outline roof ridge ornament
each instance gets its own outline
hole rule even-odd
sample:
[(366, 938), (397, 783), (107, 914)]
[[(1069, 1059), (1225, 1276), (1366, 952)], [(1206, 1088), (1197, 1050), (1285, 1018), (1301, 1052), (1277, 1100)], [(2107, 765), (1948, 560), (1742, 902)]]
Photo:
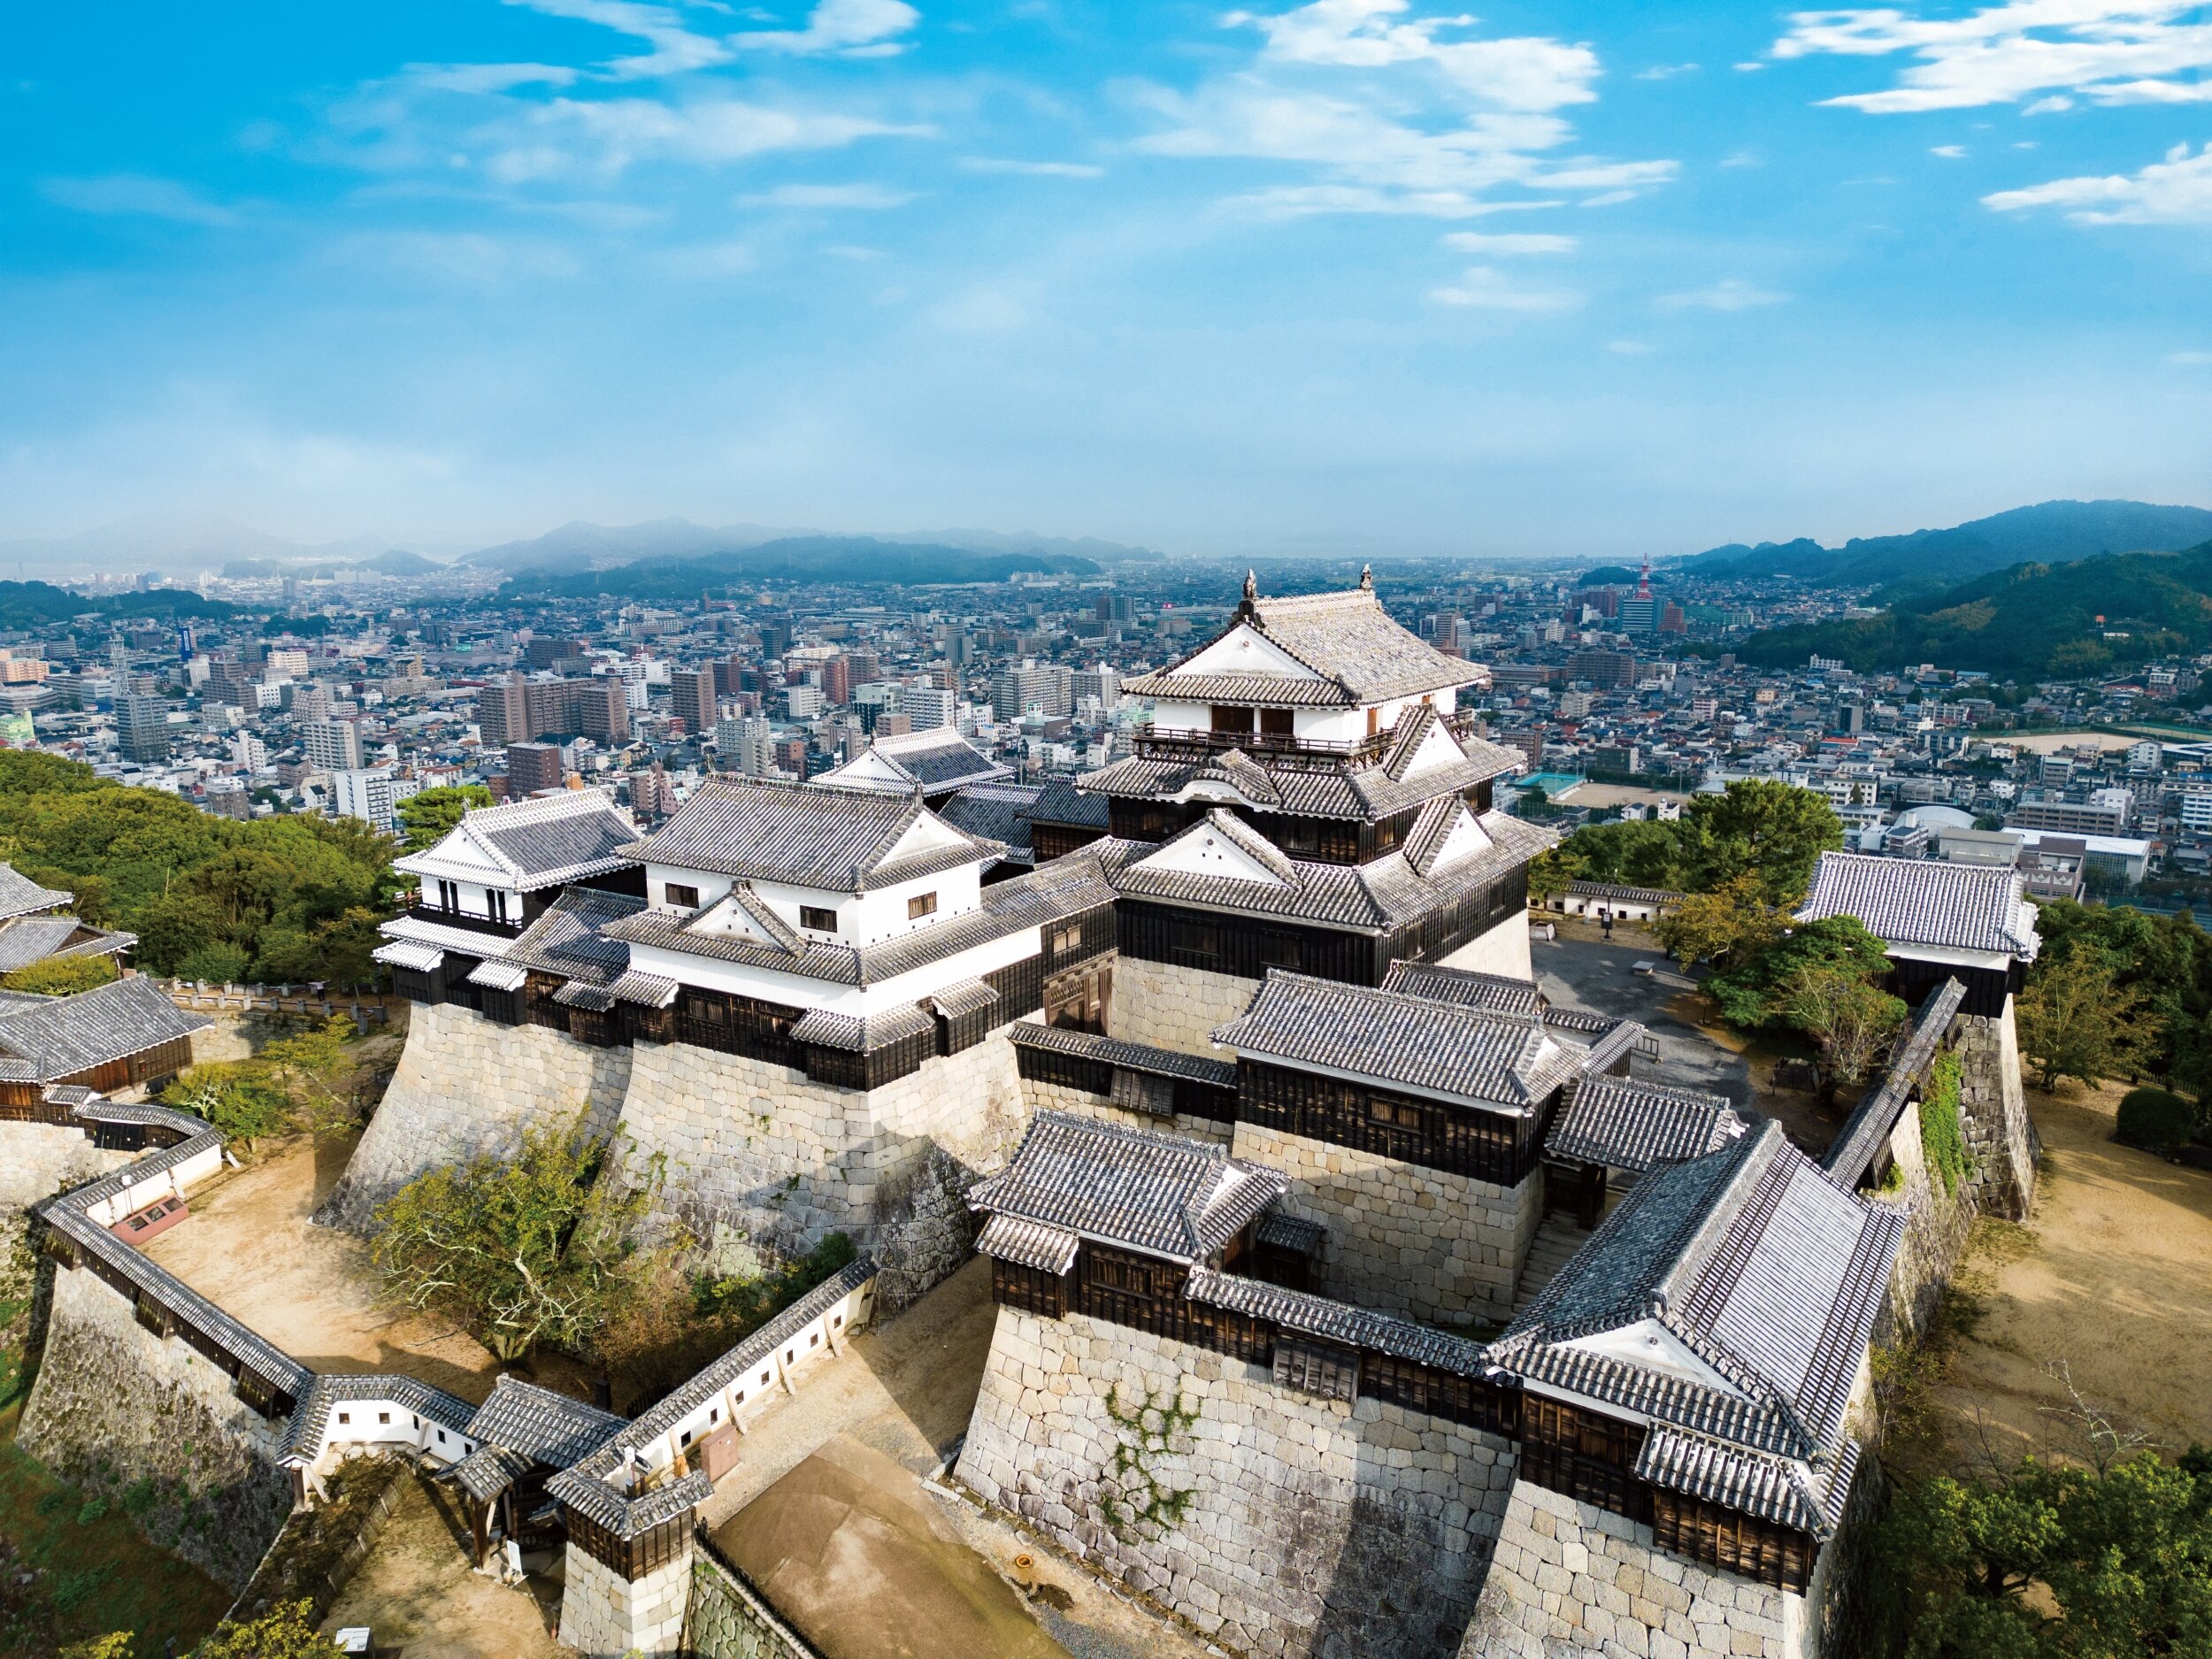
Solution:
[(1236, 614), (1238, 619), (1258, 621), (1257, 605), (1258, 598), (1256, 571), (1248, 567), (1242, 586), (1240, 601)]
[(1371, 564), (1363, 563), (1358, 584), (1359, 590), (1371, 592), (1374, 588), (1374, 581)]

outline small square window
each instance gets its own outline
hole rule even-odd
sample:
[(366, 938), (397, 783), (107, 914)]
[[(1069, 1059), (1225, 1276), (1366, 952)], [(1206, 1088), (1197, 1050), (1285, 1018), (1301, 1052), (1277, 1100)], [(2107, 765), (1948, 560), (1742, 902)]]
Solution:
[(838, 932), (838, 917), (834, 909), (812, 906), (802, 906), (800, 911), (801, 926), (807, 929), (833, 933)]
[(680, 1435), (680, 1445), (687, 1448), (692, 1443), (694, 1437), (692, 1431), (686, 1431)]
[(664, 886), (666, 902), (672, 906), (696, 910), (700, 902), (699, 889), (694, 886), (669, 883)]
[(389, 1425), (392, 1415), (388, 1412), (380, 1412), (378, 1418), (380, 1425)]
[(810, 1348), (818, 1348), (822, 1346), (822, 1333), (818, 1331), (809, 1331), (806, 1336), (806, 1345)]
[(742, 1388), (735, 1391), (733, 1397), (733, 1404), (742, 1404), (747, 1395)]
[(342, 1411), (337, 1414), (337, 1420), (340, 1425), (349, 1425), (350, 1419), (349, 1413)]
[(934, 913), (937, 909), (937, 895), (933, 892), (914, 896), (909, 901), (908, 912), (910, 919), (920, 919)]
[(715, 1408), (710, 1408), (710, 1425), (718, 1423), (719, 1416), (718, 1406)]

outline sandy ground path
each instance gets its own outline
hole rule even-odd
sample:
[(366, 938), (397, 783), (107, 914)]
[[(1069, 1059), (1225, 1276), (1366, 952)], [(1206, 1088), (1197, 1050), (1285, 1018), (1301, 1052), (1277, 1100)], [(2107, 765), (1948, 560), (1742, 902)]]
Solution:
[(2024, 1228), (1985, 1223), (1966, 1284), (1980, 1305), (1933, 1395), (1956, 1455), (1970, 1463), (1988, 1451), (2007, 1461), (2043, 1446), (2064, 1448), (2072, 1437), (2055, 1412), (2070, 1404), (2067, 1379), (2085, 1402), (2173, 1452), (2212, 1439), (2212, 1172), (2183, 1168), (2110, 1140), (2121, 1086), (2058, 1098), (2031, 1093), (2030, 1105), (2046, 1147), (2036, 1211)]

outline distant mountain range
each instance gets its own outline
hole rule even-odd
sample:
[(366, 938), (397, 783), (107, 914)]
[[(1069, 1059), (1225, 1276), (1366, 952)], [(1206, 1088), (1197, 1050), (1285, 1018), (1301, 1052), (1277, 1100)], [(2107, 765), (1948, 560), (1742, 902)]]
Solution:
[(534, 567), (520, 570), (502, 587), (501, 596), (581, 597), (608, 593), (656, 602), (677, 602), (706, 595), (727, 597), (731, 589), (768, 580), (806, 580), (845, 583), (879, 582), (910, 585), (1005, 581), (1017, 572), (1094, 573), (1100, 565), (1088, 557), (1035, 550), (994, 552), (942, 543), (861, 536), (788, 536), (693, 557), (650, 557), (611, 567), (560, 572)]
[[(388, 568), (383, 562), (398, 552), (388, 540), (366, 535), (321, 544), (293, 542), (231, 519), (204, 516), (150, 515), (117, 521), (66, 537), (0, 541), (0, 574), (70, 579), (94, 575), (149, 572), (190, 576), (249, 561), (267, 565), (272, 573), (300, 565)], [(412, 560), (416, 554), (396, 555)]]
[[(2054, 564), (2112, 553), (2176, 551), (2212, 539), (2212, 510), (2114, 500), (2091, 502), (2054, 501), (2013, 510), (1945, 529), (1924, 529), (1906, 534), (1853, 539), (1839, 548), (1827, 548), (1809, 539), (1747, 547), (1739, 543), (1714, 548), (1686, 563), (1686, 572), (1701, 576), (1788, 576), (1817, 585), (1883, 587), (1899, 583), (1925, 593), (2025, 562)], [(1880, 595), (1885, 602), (1906, 594)]]
[(1904, 594), (1880, 615), (1768, 630), (1732, 648), (1740, 658), (1762, 666), (1800, 666), (1813, 656), (1838, 658), (1862, 672), (1927, 663), (2024, 680), (2086, 677), (2121, 670), (2159, 656), (2212, 649), (2212, 540), (2181, 552), (2113, 555), (2060, 564), (2023, 563), (1930, 593)]
[(463, 562), (512, 572), (533, 572), (543, 576), (569, 575), (646, 561), (713, 558), (768, 545), (864, 541), (873, 544), (955, 549), (960, 553), (1090, 561), (1093, 568), (1100, 561), (1159, 557), (1149, 550), (1087, 537), (1076, 539), (970, 529), (879, 534), (862, 537), (830, 535), (817, 530), (739, 524), (710, 528), (677, 517), (624, 526), (608, 526), (574, 520), (539, 537), (487, 547), (464, 556)]

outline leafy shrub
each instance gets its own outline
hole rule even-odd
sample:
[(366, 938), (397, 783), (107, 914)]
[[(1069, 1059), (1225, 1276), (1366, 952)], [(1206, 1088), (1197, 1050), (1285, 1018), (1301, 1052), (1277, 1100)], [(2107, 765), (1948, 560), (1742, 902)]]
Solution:
[(113, 982), (120, 976), (112, 956), (104, 956), (55, 957), (35, 963), (0, 978), (0, 987), (27, 994), (56, 996), (71, 995)]
[(104, 1563), (85, 1568), (58, 1569), (53, 1571), (47, 1584), (47, 1597), (57, 1612), (67, 1614), (89, 1602), (103, 1589), (113, 1571), (112, 1565)]
[(1947, 1195), (1953, 1193), (1970, 1171), (1970, 1161), (1965, 1146), (1960, 1113), (1962, 1064), (1955, 1052), (1946, 1051), (1934, 1060), (1919, 1108), (1924, 1156), (1932, 1175), (1940, 1179)]
[(2116, 1118), (2116, 1140), (2169, 1157), (2190, 1140), (2197, 1125), (2197, 1110), (2187, 1100), (2165, 1089), (2141, 1087), (2130, 1091), (2120, 1102)]
[(78, 1525), (91, 1525), (102, 1519), (108, 1513), (108, 1505), (104, 1498), (96, 1496), (88, 1500), (81, 1506), (76, 1517)]

